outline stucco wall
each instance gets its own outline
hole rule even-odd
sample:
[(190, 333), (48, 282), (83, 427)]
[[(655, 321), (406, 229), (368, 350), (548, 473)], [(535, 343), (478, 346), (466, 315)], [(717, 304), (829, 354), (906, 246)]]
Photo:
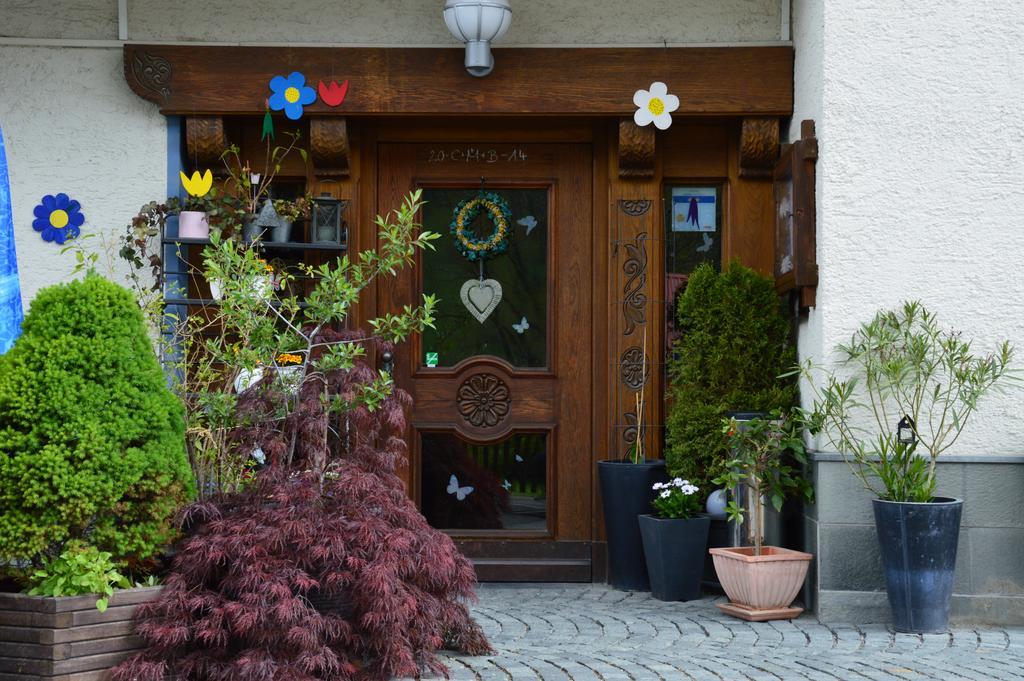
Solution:
[(37, 0), (0, 0), (0, 37), (99, 40), (117, 39), (118, 29), (118, 0), (48, 0), (44, 2)]
[[(228, 42), (255, 41), (263, 42), (410, 45), (454, 45), (441, 18), (443, 0), (251, 0), (242, 4), (234, 0), (128, 0), (129, 39), (142, 41), (185, 40)], [(630, 44), (774, 41), (780, 39), (781, 23), (780, 0), (636, 0), (626, 4), (613, 0), (513, 0), (513, 25), (502, 43), (510, 45), (579, 44)], [(117, 38), (117, 0), (58, 0), (42, 3), (25, 0), (0, 0), (0, 8), (10, 14), (10, 21), (0, 21), (0, 36), (87, 38)]]
[[(1024, 121), (1018, 113), (1024, 86), (1024, 14), (1015, 0), (963, 3), (956, 0), (937, 0), (927, 3), (826, 3), (821, 0), (796, 0), (793, 19), (796, 54), (796, 106), (794, 130), (802, 117), (817, 119), (821, 156), (818, 167), (818, 306), (801, 329), (802, 351), (820, 356), (849, 337), (858, 322), (868, 319), (880, 306), (893, 306), (907, 298), (919, 298), (939, 314), (945, 323), (977, 339), (977, 349), (991, 349), (999, 339), (1011, 339), (1021, 351), (1017, 366), (1024, 366), (1024, 282), (1020, 261), (1024, 248), (1024, 158)], [(987, 399), (955, 448), (956, 454), (1024, 454), (1024, 394), (1019, 387)]]
[[(95, 249), (121, 235), (130, 218), (148, 201), (166, 196), (166, 122), (153, 106), (134, 95), (124, 82), (121, 49), (82, 49), (0, 46), (0, 120), (3, 124), (9, 164), (16, 242), (24, 303), (28, 304), (40, 287), (66, 280), (75, 263), (73, 254), (60, 255), (61, 246), (44, 242), (32, 228), (34, 207), (43, 195), (64, 192), (79, 201), (87, 220), (82, 231), (98, 235), (86, 243)], [(119, 267), (116, 251), (111, 261)], [(101, 261), (101, 272), (106, 273), (106, 265)]]

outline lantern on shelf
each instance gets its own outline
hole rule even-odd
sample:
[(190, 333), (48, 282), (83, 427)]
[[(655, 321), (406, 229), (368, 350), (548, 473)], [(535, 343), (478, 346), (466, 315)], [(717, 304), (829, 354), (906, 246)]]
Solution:
[(345, 235), (343, 216), (344, 212), (348, 205), (348, 201), (339, 200), (328, 195), (322, 195), (313, 199), (313, 203), (311, 215), (311, 231), (312, 241), (319, 243), (343, 244)]

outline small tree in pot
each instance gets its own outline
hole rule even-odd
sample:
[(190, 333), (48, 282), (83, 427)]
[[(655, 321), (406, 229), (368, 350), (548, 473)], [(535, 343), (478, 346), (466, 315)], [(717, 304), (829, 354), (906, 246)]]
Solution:
[(812, 555), (775, 546), (763, 546), (763, 502), (767, 498), (778, 512), (787, 496), (802, 496), (809, 501), (813, 499), (813, 490), (795, 466), (806, 463), (805, 449), (796, 423), (784, 419), (781, 412), (775, 410), (768, 419), (756, 418), (743, 423), (741, 428), (735, 419), (723, 420), (723, 432), (732, 446), (734, 457), (727, 465), (727, 471), (713, 481), (729, 489), (746, 489), (745, 502), (732, 498), (726, 510), (732, 521), (743, 522), (747, 514), (751, 516), (753, 547), (710, 548), (718, 577), (731, 602), (717, 605), (726, 613), (752, 621), (793, 618), (801, 613), (803, 608), (790, 606), (803, 583)]
[(936, 496), (936, 465), (940, 455), (954, 445), (983, 396), (1010, 374), (1013, 349), (1006, 341), (990, 354), (976, 354), (960, 333), (940, 328), (935, 316), (917, 302), (907, 302), (895, 310), (881, 311), (854, 333), (849, 344), (836, 348), (850, 372), (846, 379), (809, 362), (799, 367), (814, 394), (814, 406), (804, 416), (812, 433), (819, 434), (846, 459), (854, 474), (874, 496), (874, 513), (895, 629), (905, 632), (941, 632), (947, 629), (963, 500)]

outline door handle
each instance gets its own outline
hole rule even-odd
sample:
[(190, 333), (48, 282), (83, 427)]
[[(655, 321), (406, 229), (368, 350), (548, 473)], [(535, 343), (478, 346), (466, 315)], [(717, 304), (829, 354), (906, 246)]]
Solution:
[(394, 354), (389, 350), (385, 350), (380, 355), (380, 366), (381, 370), (390, 376), (393, 374), (394, 364)]

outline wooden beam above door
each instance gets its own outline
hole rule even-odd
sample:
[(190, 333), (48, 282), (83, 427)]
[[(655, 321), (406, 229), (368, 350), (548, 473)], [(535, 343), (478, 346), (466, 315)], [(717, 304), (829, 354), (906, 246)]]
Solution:
[(632, 93), (660, 79), (681, 101), (675, 116), (790, 116), (793, 104), (793, 50), (790, 46), (658, 48), (521, 48), (495, 49), (496, 68), (490, 76), (474, 79), (464, 71), (462, 49), (410, 48), (284, 48), (127, 44), (124, 48), (124, 70), (127, 83), (138, 96), (156, 103), (164, 114), (263, 114), (271, 77), (300, 71), (314, 89), (320, 81), (350, 82), (345, 100), (335, 109), (318, 100), (305, 110), (316, 115), (426, 114), (437, 115), (496, 114), (533, 115), (633, 115)]

